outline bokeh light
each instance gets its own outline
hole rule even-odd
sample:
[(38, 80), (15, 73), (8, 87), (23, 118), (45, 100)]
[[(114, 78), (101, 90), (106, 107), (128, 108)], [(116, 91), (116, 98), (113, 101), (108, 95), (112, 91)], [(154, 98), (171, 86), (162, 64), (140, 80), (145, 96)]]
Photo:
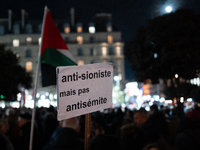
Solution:
[(172, 11), (172, 7), (171, 6), (167, 6), (166, 5), (165, 10), (167, 13), (171, 13)]

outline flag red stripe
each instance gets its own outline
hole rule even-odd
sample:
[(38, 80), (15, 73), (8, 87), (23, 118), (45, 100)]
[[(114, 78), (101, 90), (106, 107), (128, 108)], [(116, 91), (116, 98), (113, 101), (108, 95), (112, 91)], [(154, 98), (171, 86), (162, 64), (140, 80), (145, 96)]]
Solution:
[(51, 15), (49, 11), (46, 12), (46, 16), (45, 18), (43, 32), (42, 37), (41, 54), (43, 53), (46, 48), (47, 48), (64, 49), (69, 50), (65, 42), (60, 34), (60, 33)]

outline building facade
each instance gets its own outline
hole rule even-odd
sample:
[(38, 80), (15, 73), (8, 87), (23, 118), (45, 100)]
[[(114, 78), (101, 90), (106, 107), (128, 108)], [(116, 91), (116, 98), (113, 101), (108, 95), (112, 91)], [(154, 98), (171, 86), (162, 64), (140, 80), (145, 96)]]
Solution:
[[(110, 20), (111, 14), (98, 14), (94, 20), (88, 23), (80, 23), (82, 22), (73, 23), (73, 21), (55, 21), (58, 28), (61, 34), (72, 54), (76, 60), (78, 65), (90, 64), (95, 63), (113, 63), (113, 76), (118, 76), (120, 81), (120, 88), (124, 89), (125, 82), (124, 59), (124, 44), (121, 38), (121, 32), (114, 30), (113, 26)], [(42, 21), (38, 21), (33, 23), (30, 21), (26, 23), (22, 21), (15, 21), (15, 23), (9, 22), (12, 20), (8, 18), (0, 20), (0, 44), (6, 44), (6, 48), (12, 50), (20, 60), (20, 65), (25, 68), (27, 72), (31, 72), (33, 79), (33, 88), (36, 74), (38, 52), (41, 41), (41, 27)], [(44, 99), (49, 99), (53, 102), (57, 101), (56, 100), (56, 86), (42, 87), (41, 82), (41, 73), (39, 73), (39, 81), (37, 92), (37, 96), (38, 100)], [(33, 89), (31, 89), (26, 92), (26, 101), (32, 99), (30, 95), (33, 93)], [(114, 84), (115, 84), (114, 78), (113, 80)], [(99, 20), (103, 20), (102, 22)]]

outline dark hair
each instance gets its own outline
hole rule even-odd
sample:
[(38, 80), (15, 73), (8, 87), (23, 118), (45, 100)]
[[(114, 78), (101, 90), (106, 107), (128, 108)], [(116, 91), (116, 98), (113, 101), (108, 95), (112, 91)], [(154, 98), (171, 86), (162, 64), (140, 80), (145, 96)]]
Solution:
[(158, 140), (154, 143), (149, 144), (142, 150), (148, 150), (152, 148), (156, 148), (158, 150), (175, 150), (175, 148), (170, 144), (163, 139), (160, 139)]
[(158, 111), (158, 106), (154, 104), (151, 106), (150, 105), (150, 110), (153, 110)]
[(147, 112), (144, 108), (140, 108), (140, 109), (134, 112), (134, 114), (139, 113), (140, 113), (141, 116), (144, 117), (148, 118), (149, 116), (148, 110)]
[(112, 150), (110, 149), (118, 150), (122, 150), (122, 149), (121, 145), (119, 141), (115, 136), (111, 135), (98, 134), (91, 142), (91, 150)]
[(21, 112), (20, 117), (26, 119), (27, 120), (31, 120), (32, 116), (29, 112), (24, 112), (26, 113), (22, 113)]
[(121, 141), (120, 139), (123, 148), (128, 149), (142, 149), (145, 145), (147, 142), (146, 136), (145, 133), (141, 128), (137, 127), (134, 123), (129, 123), (131, 124), (127, 124), (121, 127)]

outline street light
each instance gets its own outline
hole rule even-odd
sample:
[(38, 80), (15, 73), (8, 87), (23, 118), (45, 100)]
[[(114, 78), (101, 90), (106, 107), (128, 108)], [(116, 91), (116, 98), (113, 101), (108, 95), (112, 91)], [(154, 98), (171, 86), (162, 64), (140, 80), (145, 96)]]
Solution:
[(113, 98), (113, 104), (117, 104), (115, 103), (120, 102), (120, 93), (119, 95), (120, 91), (120, 80), (119, 76), (114, 76), (114, 79), (116, 83), (114, 89), (114, 91), (112, 91), (116, 94), (115, 95)]
[(114, 76), (114, 80), (116, 81), (116, 84), (119, 89), (120, 92), (120, 80), (119, 76)]
[(119, 81), (119, 76), (114, 76), (114, 79), (116, 82)]

